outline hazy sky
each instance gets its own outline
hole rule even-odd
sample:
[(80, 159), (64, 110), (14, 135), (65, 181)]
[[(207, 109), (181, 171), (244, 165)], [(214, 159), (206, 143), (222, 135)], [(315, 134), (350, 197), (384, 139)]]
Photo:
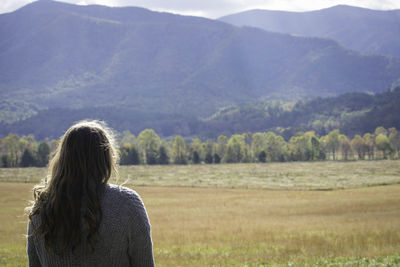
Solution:
[[(109, 6), (138, 6), (147, 8), (152, 10), (163, 11), (187, 15), (201, 16), (211, 18), (216, 18), (225, 15), (251, 9), (266, 9), (277, 10), (304, 11), (320, 9), (340, 4), (352, 5), (374, 9), (400, 9), (400, 0), (61, 0), (65, 2), (84, 5), (91, 4), (97, 4)], [(24, 5), (35, 1), (33, 0), (0, 0), (0, 13), (10, 12), (15, 10)]]

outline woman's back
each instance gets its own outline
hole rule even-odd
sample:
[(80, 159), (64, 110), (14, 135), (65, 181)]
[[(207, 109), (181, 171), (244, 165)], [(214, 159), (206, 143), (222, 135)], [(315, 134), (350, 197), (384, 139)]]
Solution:
[(82, 121), (70, 127), (61, 139), (56, 151), (49, 164), (49, 174), (45, 182), (34, 187), (34, 204), (29, 208), (28, 239), (27, 249), (30, 266), (154, 266), (150, 233), (150, 226), (145, 208), (139, 196), (132, 189), (107, 184), (113, 172), (117, 173), (116, 164), (118, 156), (112, 131), (103, 123), (96, 121)]
[[(152, 243), (150, 233), (150, 226), (147, 214), (142, 201), (136, 192), (127, 188), (114, 185), (106, 185), (104, 194), (101, 200), (102, 218), (96, 239), (94, 250), (92, 251), (90, 245), (83, 241), (74, 251), (61, 256), (54, 253), (46, 253), (43, 236), (31, 237), (28, 240), (28, 253), (30, 266), (154, 266), (152, 250)], [(34, 216), (32, 221), (36, 225), (39, 223), (38, 216)], [(32, 233), (32, 228), (28, 226), (28, 233)]]

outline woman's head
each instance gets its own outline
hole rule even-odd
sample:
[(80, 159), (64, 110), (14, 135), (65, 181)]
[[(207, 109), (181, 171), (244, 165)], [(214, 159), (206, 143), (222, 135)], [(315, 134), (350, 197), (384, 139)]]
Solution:
[(98, 183), (106, 183), (111, 176), (112, 170), (116, 170), (117, 153), (114, 144), (114, 140), (112, 132), (104, 123), (97, 121), (81, 121), (70, 127), (61, 139), (60, 144), (55, 154), (50, 163), (50, 180), (62, 174), (71, 179), (82, 179), (89, 178)]
[(95, 242), (95, 238), (101, 219), (101, 212), (100, 201), (105, 185), (108, 181), (113, 170), (116, 171), (116, 165), (117, 155), (112, 132), (104, 123), (97, 121), (81, 121), (70, 127), (63, 136), (57, 149), (49, 164), (49, 172), (48, 181), (43, 185), (37, 186), (34, 190), (35, 202), (29, 216), (32, 222), (33, 215), (38, 215), (40, 225), (35, 225), (36, 230), (35, 234), (42, 234), (45, 240), (46, 248), (62, 254), (67, 251), (72, 250), (82, 241), (87, 241), (93, 246)]

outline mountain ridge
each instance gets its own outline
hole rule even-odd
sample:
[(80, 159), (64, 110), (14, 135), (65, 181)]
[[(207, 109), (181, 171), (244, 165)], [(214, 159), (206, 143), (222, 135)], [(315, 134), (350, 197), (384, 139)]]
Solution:
[(334, 39), (346, 47), (363, 53), (372, 54), (379, 54), (400, 57), (400, 39), (399, 35), (400, 17), (400, 10), (375, 10), (364, 8), (345, 5), (340, 5), (319, 10), (300, 12), (281, 11), (269, 10), (249, 10), (221, 17), (219, 20), (238, 26), (251, 26), (261, 28), (268, 31), (279, 32), (303, 36), (310, 36)]

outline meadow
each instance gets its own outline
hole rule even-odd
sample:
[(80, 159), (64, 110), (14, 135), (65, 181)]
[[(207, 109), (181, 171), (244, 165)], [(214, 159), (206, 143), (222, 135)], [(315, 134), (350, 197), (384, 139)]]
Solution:
[[(379, 161), (350, 161), (346, 162), (338, 161), (304, 162), (269, 163), (260, 164), (252, 163), (223, 164), (175, 165), (142, 165), (120, 166), (118, 181), (112, 180), (116, 183), (134, 186), (186, 187), (227, 188), (289, 190), (324, 190), (345, 189), (379, 185), (400, 184), (400, 160), (381, 160)], [(37, 183), (46, 176), (47, 168), (0, 168), (0, 182), (14, 182)]]
[[(125, 181), (141, 195), (146, 205), (152, 226), (155, 259), (158, 266), (311, 266), (400, 266), (400, 161), (378, 161), (373, 162), (328, 162), (306, 163), (214, 165), (182, 166), (137, 166), (120, 168), (120, 182)], [(26, 229), (26, 219), (23, 210), (32, 196), (33, 183), (45, 174), (45, 169), (0, 169), (0, 266), (26, 266), (24, 234)]]

